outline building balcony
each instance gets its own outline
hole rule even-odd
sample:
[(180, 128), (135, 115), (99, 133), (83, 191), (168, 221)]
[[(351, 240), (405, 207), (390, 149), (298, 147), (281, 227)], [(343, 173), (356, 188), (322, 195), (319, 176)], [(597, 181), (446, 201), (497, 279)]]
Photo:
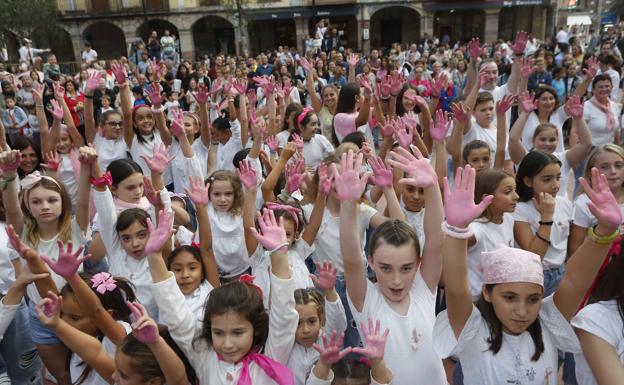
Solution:
[(170, 0), (57, 0), (57, 6), (60, 13), (65, 16), (82, 15), (96, 15), (132, 12), (143, 12), (144, 10), (148, 12), (161, 11), (166, 11), (170, 9)]

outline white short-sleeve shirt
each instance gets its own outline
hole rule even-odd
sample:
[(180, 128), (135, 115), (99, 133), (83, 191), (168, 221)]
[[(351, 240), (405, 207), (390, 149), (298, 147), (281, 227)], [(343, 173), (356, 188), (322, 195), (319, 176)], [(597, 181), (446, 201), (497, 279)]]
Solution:
[(615, 125), (614, 129), (610, 130), (607, 129), (607, 117), (605, 113), (600, 110), (590, 101), (586, 101), (584, 104), (584, 112), (583, 117), (586, 121), (592, 137), (592, 143), (594, 146), (598, 146), (602, 144), (610, 143), (614, 143), (615, 132), (620, 131), (620, 107), (614, 102), (610, 100), (610, 105), (615, 121)]

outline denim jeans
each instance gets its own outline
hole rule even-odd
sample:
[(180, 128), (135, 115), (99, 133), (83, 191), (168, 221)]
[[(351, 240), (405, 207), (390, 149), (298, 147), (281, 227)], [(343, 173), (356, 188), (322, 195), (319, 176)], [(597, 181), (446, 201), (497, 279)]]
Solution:
[(11, 380), (11, 385), (24, 385), (39, 384), (39, 371), (42, 364), (34, 343), (31, 337), (29, 319), (29, 307), (23, 300), (13, 320), (4, 334), (4, 338), (0, 344), (0, 354), (4, 360), (5, 368)]
[(345, 331), (344, 342), (344, 347), (356, 347), (361, 346), (361, 341), (360, 336), (358, 332), (357, 325), (354, 319), (348, 303), (347, 297), (345, 280), (343, 275), (337, 276), (335, 288), (341, 300), (344, 307), (347, 321), (347, 327)]
[(561, 266), (543, 270), (544, 278), (544, 291), (543, 296), (544, 298), (553, 294), (557, 288), (562, 278), (565, 271), (565, 265), (561, 265)]

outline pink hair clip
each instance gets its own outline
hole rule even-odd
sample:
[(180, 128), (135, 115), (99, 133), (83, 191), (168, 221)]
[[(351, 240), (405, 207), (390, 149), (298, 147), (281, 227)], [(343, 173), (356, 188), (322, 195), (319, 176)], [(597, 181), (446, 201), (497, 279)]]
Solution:
[(101, 272), (91, 277), (92, 286), (98, 293), (103, 294), (107, 291), (112, 292), (117, 288), (116, 282), (110, 274), (106, 272)]
[(261, 297), (263, 296), (263, 292), (261, 288), (254, 283), (255, 277), (255, 276), (247, 274), (244, 274), (239, 277), (239, 281), (257, 290)]

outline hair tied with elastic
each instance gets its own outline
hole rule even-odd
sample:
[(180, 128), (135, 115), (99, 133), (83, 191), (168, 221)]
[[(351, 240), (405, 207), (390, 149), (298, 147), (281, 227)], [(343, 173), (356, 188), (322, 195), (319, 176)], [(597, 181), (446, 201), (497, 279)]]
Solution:
[(299, 115), (297, 118), (297, 122), (299, 126), (303, 123), (302, 122), (310, 112), (313, 112), (313, 109), (309, 107), (307, 107), (303, 109), (303, 110)]
[(92, 277), (91, 280), (92, 284), (92, 288), (95, 288), (98, 293), (103, 294), (107, 291), (112, 292), (117, 288), (116, 282), (111, 275), (107, 272), (100, 272)]
[(256, 277), (253, 275), (248, 274), (244, 274), (239, 277), (239, 281), (253, 288), (258, 291), (258, 292), (261, 297), (263, 296), (263, 292), (261, 288), (257, 285), (254, 282), (254, 281)]
[(280, 204), (273, 202), (266, 202), (265, 204), (266, 208), (274, 211), (279, 210), (283, 210), (287, 212), (291, 215), (294, 220), (297, 227), (298, 227), (299, 223), (299, 221), (298, 217), (301, 213), (303, 211), (299, 208), (284, 204)]

